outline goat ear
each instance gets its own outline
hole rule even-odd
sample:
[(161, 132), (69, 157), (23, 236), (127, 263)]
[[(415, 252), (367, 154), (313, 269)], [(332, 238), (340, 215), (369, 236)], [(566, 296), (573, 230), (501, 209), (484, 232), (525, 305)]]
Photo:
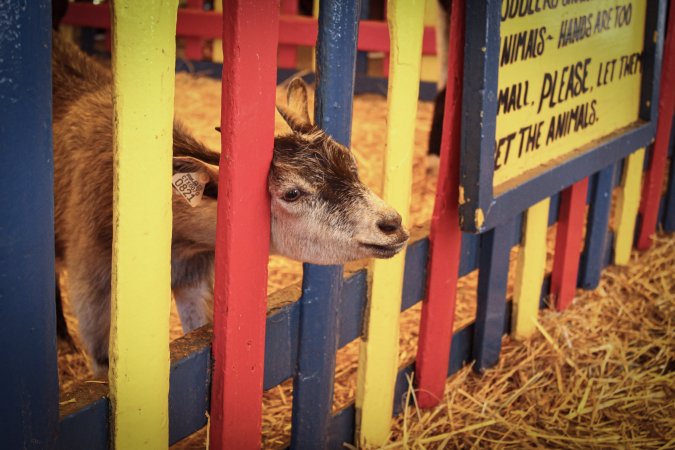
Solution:
[(308, 110), (308, 96), (307, 87), (304, 81), (300, 78), (296, 78), (292, 80), (287, 89), (287, 98), (288, 108), (306, 124), (311, 125), (311, 122)]
[(287, 89), (287, 107), (277, 105), (277, 109), (292, 130), (298, 132), (306, 131), (311, 125), (308, 109), (308, 99), (307, 86), (301, 78), (296, 78), (292, 80)]
[(196, 158), (188, 156), (174, 156), (172, 162), (173, 170), (173, 174), (179, 173), (202, 172), (206, 172), (206, 164)]

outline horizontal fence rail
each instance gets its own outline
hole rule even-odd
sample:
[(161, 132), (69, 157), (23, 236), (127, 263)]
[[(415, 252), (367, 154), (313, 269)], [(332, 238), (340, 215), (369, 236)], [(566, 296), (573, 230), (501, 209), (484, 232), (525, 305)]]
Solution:
[[(182, 8), (178, 12), (178, 19), (176, 35), (180, 37), (196, 37), (206, 39), (217, 39), (222, 37), (222, 13)], [(318, 22), (315, 18), (282, 14), (279, 18), (279, 44), (299, 46), (315, 46), (318, 34)], [(83, 3), (74, 3), (70, 6), (62, 24), (67, 25), (105, 29), (110, 29), (110, 13), (108, 5), (95, 5)], [(357, 49), (362, 51), (375, 52), (388, 52), (390, 48), (389, 43), (389, 33), (386, 22), (367, 20), (360, 20), (359, 25)], [(428, 55), (436, 54), (435, 28), (427, 26), (424, 30), (422, 49), (423, 54)]]

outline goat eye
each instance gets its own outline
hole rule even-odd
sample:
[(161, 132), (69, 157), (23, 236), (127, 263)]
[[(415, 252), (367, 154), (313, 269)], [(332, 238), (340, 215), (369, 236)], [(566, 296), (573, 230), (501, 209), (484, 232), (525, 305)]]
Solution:
[(290, 189), (283, 194), (282, 199), (287, 202), (294, 202), (299, 199), (302, 193), (299, 189)]

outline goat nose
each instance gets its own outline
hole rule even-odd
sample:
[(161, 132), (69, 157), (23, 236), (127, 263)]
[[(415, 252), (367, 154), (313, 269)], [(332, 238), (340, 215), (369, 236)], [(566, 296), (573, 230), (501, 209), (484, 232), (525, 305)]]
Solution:
[(398, 213), (394, 213), (381, 218), (376, 224), (379, 230), (385, 234), (390, 235), (398, 232), (401, 227), (402, 221), (401, 217)]

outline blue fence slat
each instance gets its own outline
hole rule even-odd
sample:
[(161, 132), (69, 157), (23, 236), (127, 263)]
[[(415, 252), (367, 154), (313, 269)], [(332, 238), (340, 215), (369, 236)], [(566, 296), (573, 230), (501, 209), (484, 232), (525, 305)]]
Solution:
[(504, 320), (506, 304), (506, 292), (508, 277), (511, 242), (514, 231), (514, 221), (513, 219), (483, 234), (481, 241), (476, 317), (474, 333), (473, 356), (476, 361), (474, 368), (479, 371), (494, 365), (498, 360), (501, 349), (501, 342), (504, 331)]
[(103, 397), (94, 401), (75, 413), (61, 418), (59, 425), (58, 450), (106, 450), (110, 448), (109, 435), (109, 413), (110, 405), (107, 398)]
[(363, 320), (367, 296), (367, 271), (363, 269), (345, 279), (342, 288), (342, 296), (340, 314), (344, 319), (339, 321), (338, 348), (342, 348), (360, 336), (363, 325)]
[(56, 449), (59, 406), (56, 354), (54, 248), (53, 169), (51, 107), (51, 3), (46, 0), (31, 2), (10, 0), (2, 2), (0, 23), (0, 162), (2, 169), (0, 181), (0, 359), (2, 366), (0, 377), (0, 447), (10, 449)]
[(340, 308), (340, 302), (342, 282), (342, 266), (320, 266), (304, 264), (303, 294), (300, 300), (299, 332), (297, 366), (293, 386), (292, 431), (291, 449), (319, 449), (325, 447), (332, 405), (335, 368), (335, 355), (337, 347), (338, 312)]
[(401, 413), (406, 405), (407, 394), (410, 388), (410, 383), (413, 379), (414, 369), (414, 363), (403, 368), (398, 371), (395, 384), (394, 393), (392, 416), (396, 416)]
[(331, 421), (329, 439), (326, 448), (332, 450), (344, 450), (344, 443), (353, 444), (354, 440), (354, 428), (356, 412), (354, 404), (353, 404), (337, 412)]
[(458, 277), (462, 277), (470, 273), (478, 267), (478, 259), (479, 251), (480, 235), (466, 233), (462, 233), (461, 236), (460, 260)]
[(610, 212), (612, 201), (612, 193), (614, 182), (615, 165), (612, 165), (593, 175), (589, 188), (590, 204), (588, 215), (584, 250), (581, 255), (578, 285), (585, 289), (594, 289), (599, 283), (602, 270), (605, 266), (604, 262), (606, 251)]
[(556, 223), (558, 218), (560, 199), (560, 192), (550, 197), (549, 214), (549, 218), (548, 225), (550, 226)]
[[(303, 293), (300, 302), (299, 342), (297, 372), (294, 378), (291, 448), (300, 449), (322, 449), (327, 446), (333, 399), (333, 383), (335, 372), (335, 354), (337, 350), (338, 314), (340, 303), (343, 270), (341, 266), (318, 266), (304, 264)], [(352, 110), (354, 87), (356, 51), (360, 5), (359, 1), (322, 0), (319, 5), (319, 29), (317, 45), (317, 83), (315, 101), (315, 116), (317, 125), (336, 140), (346, 146), (350, 146)]]
[(403, 282), (401, 312), (413, 306), (424, 298), (426, 290), (427, 267), (428, 251), (429, 243), (428, 239), (422, 239), (408, 246), (405, 257), (405, 265)]
[(293, 375), (297, 364), (299, 316), (300, 302), (295, 302), (281, 308), (266, 319), (266, 337), (263, 389), (267, 390), (279, 384)]
[(172, 444), (188, 436), (196, 430), (208, 424), (205, 412), (209, 410), (211, 378), (211, 348), (205, 343), (204, 347), (171, 364), (169, 399), (169, 444)]

